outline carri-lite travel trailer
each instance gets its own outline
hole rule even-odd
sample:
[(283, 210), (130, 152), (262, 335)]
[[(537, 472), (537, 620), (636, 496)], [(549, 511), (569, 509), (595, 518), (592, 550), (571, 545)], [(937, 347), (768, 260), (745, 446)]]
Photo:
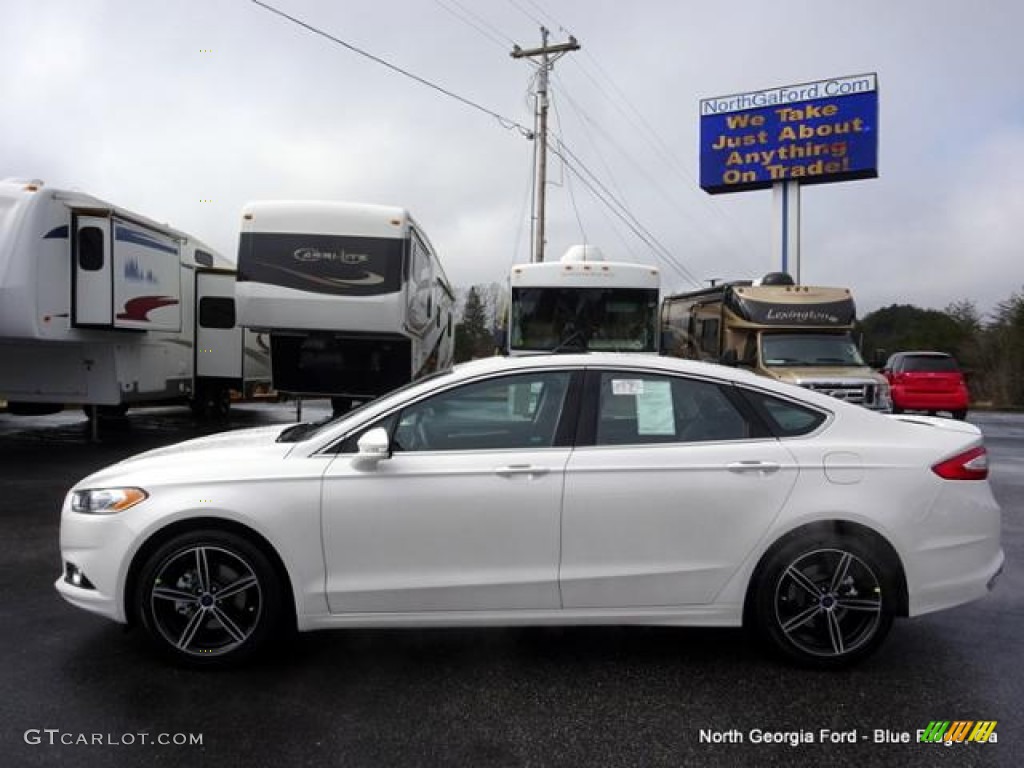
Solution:
[(235, 324), (234, 265), (191, 236), (81, 192), (53, 189), (38, 181), (0, 181), (0, 395), (10, 413), (53, 413), (68, 404), (102, 407), (101, 413), (123, 413), (132, 403), (187, 402), (200, 414), (221, 413), (228, 407), (230, 389), (246, 392), (269, 381), (269, 354), (256, 337)]
[(273, 386), (279, 391), (302, 396), (331, 396), (336, 410), (344, 410), (356, 402), (377, 397), (416, 378), (451, 366), (454, 346), (453, 317), (454, 296), (438, 258), (424, 232), (406, 210), (396, 207), (326, 201), (265, 201), (244, 206), (238, 260), (238, 319), (242, 325), (271, 335)]

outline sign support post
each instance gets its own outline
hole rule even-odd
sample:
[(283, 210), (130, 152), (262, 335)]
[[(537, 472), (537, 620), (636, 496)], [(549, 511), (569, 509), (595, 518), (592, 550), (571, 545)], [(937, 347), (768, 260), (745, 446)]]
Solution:
[(798, 286), (801, 282), (800, 241), (800, 182), (791, 180), (773, 184), (773, 262), (778, 265), (781, 271), (790, 274)]

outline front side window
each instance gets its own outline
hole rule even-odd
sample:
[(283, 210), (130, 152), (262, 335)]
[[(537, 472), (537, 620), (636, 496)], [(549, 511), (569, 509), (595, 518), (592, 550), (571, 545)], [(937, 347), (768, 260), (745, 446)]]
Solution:
[(567, 396), (571, 374), (563, 371), (522, 374), (467, 384), (415, 403), (368, 426), (344, 441), (340, 452), (356, 453), (358, 437), (370, 429), (381, 426), (391, 434), (391, 449), (397, 453), (435, 451), (490, 450), (543, 448), (553, 446)]
[(412, 327), (418, 329), (423, 329), (431, 318), (433, 307), (432, 293), (433, 287), (433, 269), (430, 252), (414, 230), (410, 237), (409, 245), (410, 251), (410, 270), (407, 301), (408, 301), (409, 321)]
[(597, 445), (624, 445), (658, 443), (678, 443), (744, 439), (754, 436), (755, 431), (719, 385), (709, 382), (678, 377), (622, 372), (604, 372), (601, 378), (595, 441)]

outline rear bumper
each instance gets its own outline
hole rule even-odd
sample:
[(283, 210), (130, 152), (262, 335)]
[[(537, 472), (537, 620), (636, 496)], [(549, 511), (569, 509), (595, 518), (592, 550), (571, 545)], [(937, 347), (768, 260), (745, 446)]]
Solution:
[(898, 388), (892, 388), (892, 395), (893, 405), (900, 408), (912, 410), (944, 410), (948, 411), (963, 410), (968, 409), (968, 398), (966, 393), (948, 392), (933, 393), (914, 391), (909, 392)]
[(909, 605), (909, 616), (916, 616), (952, 607), (982, 598), (993, 588), (1002, 571), (1005, 560), (1004, 552), (1000, 549), (989, 560), (973, 568), (951, 573), (947, 576), (919, 586), (916, 590), (911, 590)]

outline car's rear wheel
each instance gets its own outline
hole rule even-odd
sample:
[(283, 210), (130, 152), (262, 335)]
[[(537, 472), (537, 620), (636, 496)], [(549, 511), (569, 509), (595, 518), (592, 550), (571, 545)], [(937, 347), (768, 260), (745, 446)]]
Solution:
[(151, 640), (160, 651), (179, 661), (202, 665), (232, 663), (248, 659), (265, 647), (283, 623), (283, 590), (273, 567), (261, 549), (245, 538), (227, 531), (201, 530), (178, 535), (157, 548), (146, 560), (140, 572), (135, 594), (136, 611)]
[(876, 650), (888, 633), (893, 620), (897, 596), (892, 575), (884, 559), (876, 554), (875, 548), (852, 535), (830, 534), (802, 535), (783, 544), (770, 554), (758, 572), (753, 605), (756, 628), (783, 655), (801, 664), (818, 667), (840, 667), (859, 661)]
[(952, 415), (954, 419), (961, 420), (965, 420), (967, 415), (967, 409), (958, 409), (952, 411)]

